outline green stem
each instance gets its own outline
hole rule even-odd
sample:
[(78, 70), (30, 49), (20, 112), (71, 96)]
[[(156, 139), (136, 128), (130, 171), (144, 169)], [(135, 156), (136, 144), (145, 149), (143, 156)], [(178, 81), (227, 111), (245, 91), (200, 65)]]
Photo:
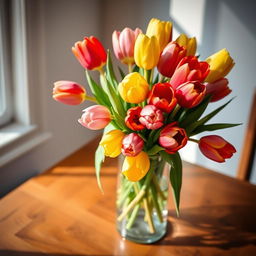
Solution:
[(199, 140), (191, 138), (188, 138), (188, 140), (196, 143), (199, 143)]
[(153, 203), (155, 207), (159, 221), (162, 223), (163, 221), (162, 213), (159, 206), (157, 196), (156, 190), (154, 186), (152, 185), (150, 188), (152, 195)]
[(160, 73), (159, 78), (160, 83), (162, 83), (163, 82), (165, 77), (161, 74)]
[(140, 206), (138, 203), (134, 208), (130, 217), (127, 224), (126, 225), (126, 229), (130, 229), (134, 223), (135, 220), (138, 214), (139, 208), (140, 210)]
[(153, 177), (153, 182), (157, 191), (162, 199), (165, 200), (167, 199), (160, 187), (159, 182), (158, 184), (157, 178), (154, 174)]
[(86, 95), (85, 98), (85, 100), (91, 101), (95, 103), (98, 103), (95, 97), (90, 96)]
[(144, 76), (145, 80), (148, 82), (149, 86), (150, 84), (151, 80), (150, 82), (151, 78), (151, 70), (148, 70), (144, 69)]
[(173, 121), (177, 113), (180, 109), (181, 108), (179, 104), (177, 104), (173, 111), (171, 113), (169, 117), (168, 118), (168, 123), (172, 121), (172, 119)]
[(140, 202), (145, 195), (147, 187), (148, 187), (150, 181), (151, 181), (155, 166), (152, 161), (150, 169), (147, 174), (146, 179), (138, 194), (136, 196), (131, 202), (123, 211), (116, 220), (121, 221), (130, 211), (130, 210), (134, 208), (136, 204)]
[(121, 194), (121, 195), (118, 201), (117, 200), (117, 205), (120, 206), (121, 206), (127, 197), (130, 192), (133, 185), (133, 183), (130, 183), (125, 190), (125, 192)]
[(130, 62), (128, 65), (128, 72), (131, 73), (132, 73), (132, 64)]
[[(153, 233), (155, 232), (155, 229), (154, 224), (152, 218), (152, 213), (150, 209), (148, 198), (147, 194), (146, 196), (143, 199), (143, 204), (145, 211), (145, 218), (148, 223), (150, 232)], [(136, 183), (134, 183), (134, 188), (136, 193), (138, 194), (139, 192), (139, 185)], [(147, 193), (147, 191), (145, 192)]]

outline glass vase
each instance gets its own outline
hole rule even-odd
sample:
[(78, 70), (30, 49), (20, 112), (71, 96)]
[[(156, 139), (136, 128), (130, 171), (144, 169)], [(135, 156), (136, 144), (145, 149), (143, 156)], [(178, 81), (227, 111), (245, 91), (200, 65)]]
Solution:
[(137, 182), (131, 182), (121, 173), (118, 178), (117, 191), (117, 229), (122, 237), (131, 241), (138, 243), (148, 244), (153, 243), (161, 239), (166, 234), (167, 228), (168, 204), (167, 206), (168, 198), (168, 182), (169, 178), (167, 165), (165, 163), (160, 157), (153, 157), (150, 159), (151, 165), (150, 170), (144, 178)]

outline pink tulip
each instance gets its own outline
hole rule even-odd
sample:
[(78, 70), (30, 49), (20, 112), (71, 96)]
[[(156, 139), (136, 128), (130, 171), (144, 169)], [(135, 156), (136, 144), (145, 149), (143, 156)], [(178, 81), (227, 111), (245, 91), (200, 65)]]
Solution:
[(186, 145), (188, 139), (186, 133), (184, 129), (177, 126), (177, 122), (172, 122), (174, 123), (169, 124), (162, 129), (160, 133), (159, 140), (159, 144), (163, 147), (164, 147), (166, 152), (170, 154), (172, 154), (176, 152), (180, 149)]
[(202, 153), (208, 158), (214, 161), (219, 162), (225, 162), (225, 159), (233, 157), (232, 156), (234, 152), (235, 154), (236, 150), (233, 145), (232, 145), (221, 137), (216, 135), (208, 135), (210, 136), (205, 136), (199, 139), (199, 147)]
[(209, 64), (206, 62), (199, 62), (196, 56), (186, 56), (180, 61), (170, 81), (171, 86), (176, 89), (178, 86), (186, 82), (191, 81), (196, 81), (203, 82), (207, 76), (210, 70), (209, 68)]
[(97, 130), (102, 129), (108, 125), (111, 120), (111, 114), (109, 110), (104, 106), (98, 105), (94, 105), (92, 106), (87, 108), (82, 111), (84, 112), (78, 122), (85, 127), (92, 130)]
[(182, 58), (186, 56), (186, 50), (184, 47), (180, 46), (175, 42), (170, 42), (164, 49), (160, 56), (159, 62), (157, 67), (159, 72), (164, 76), (168, 77), (172, 77), (173, 74), (177, 66)]
[(180, 106), (186, 108), (192, 108), (199, 104), (203, 99), (205, 95), (206, 91), (205, 85), (200, 83), (196, 81), (192, 81), (194, 82), (188, 82), (181, 85), (176, 88), (176, 92), (175, 95), (177, 99)]
[(53, 99), (62, 103), (69, 105), (78, 105), (82, 103), (85, 99), (86, 95), (86, 91), (84, 87), (83, 86), (72, 81), (58, 81), (54, 83), (53, 94)]
[(228, 87), (228, 79), (224, 78), (222, 78), (212, 83), (207, 83), (206, 86), (206, 92), (207, 96), (209, 93), (212, 97), (211, 98), (211, 102), (214, 102), (220, 100), (226, 96), (231, 93), (232, 90)]
[(126, 28), (122, 30), (124, 31), (114, 31), (112, 35), (112, 42), (114, 51), (116, 58), (117, 58), (125, 64), (134, 64), (134, 47), (137, 36), (143, 32), (138, 28), (137, 27), (134, 31), (129, 28)]
[(160, 128), (163, 124), (164, 118), (161, 110), (160, 110), (153, 105), (146, 105), (141, 111), (139, 121), (149, 129), (153, 129), (152, 130)]
[(122, 150), (123, 155), (133, 157), (139, 154), (142, 150), (144, 145), (144, 141), (143, 140), (138, 134), (134, 133), (129, 133), (131, 134), (126, 135), (123, 140), (122, 143), (122, 147), (121, 152)]

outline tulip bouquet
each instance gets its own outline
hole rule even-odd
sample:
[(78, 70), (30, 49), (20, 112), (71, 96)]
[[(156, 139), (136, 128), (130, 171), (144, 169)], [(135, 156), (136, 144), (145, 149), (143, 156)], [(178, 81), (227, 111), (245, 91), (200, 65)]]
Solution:
[[(127, 74), (118, 66), (119, 75), (117, 76), (112, 64), (110, 52), (106, 52), (101, 43), (93, 36), (78, 42), (71, 49), (85, 71), (86, 77), (93, 96), (89, 96), (83, 86), (71, 81), (56, 81), (53, 91), (53, 98), (65, 104), (74, 105), (80, 104), (87, 100), (94, 101), (94, 105), (83, 110), (79, 123), (85, 127), (93, 130), (104, 129), (103, 135), (95, 155), (96, 178), (101, 189), (100, 170), (105, 157), (118, 157), (121, 153), (124, 157), (121, 174), (122, 178), (117, 200), (119, 211), (118, 222), (125, 220), (125, 228), (129, 231), (133, 226), (140, 210), (144, 208), (144, 220), (148, 225), (150, 233), (154, 234), (155, 230), (154, 215), (159, 222), (163, 222), (161, 211), (166, 203), (166, 191), (162, 187), (160, 179), (163, 174), (163, 167), (167, 162), (170, 167), (169, 178), (173, 193), (177, 214), (179, 213), (180, 192), (182, 181), (182, 162), (178, 151), (190, 141), (198, 144), (201, 151), (207, 158), (217, 162), (224, 162), (236, 152), (235, 148), (228, 142), (220, 136), (214, 135), (203, 136), (198, 140), (192, 137), (202, 132), (228, 128), (238, 125), (226, 123), (206, 123), (213, 117), (221, 111), (232, 99), (205, 116), (204, 112), (209, 103), (221, 100), (231, 92), (226, 76), (235, 64), (226, 49), (221, 50), (209, 57), (204, 61), (200, 61), (196, 53), (196, 39), (182, 34), (176, 40), (172, 40), (172, 23), (152, 18), (149, 24), (145, 35), (138, 27), (134, 31), (127, 27), (122, 31), (114, 31), (112, 37), (114, 53), (117, 59), (127, 66)], [(100, 81), (93, 80), (88, 70), (99, 71)]]

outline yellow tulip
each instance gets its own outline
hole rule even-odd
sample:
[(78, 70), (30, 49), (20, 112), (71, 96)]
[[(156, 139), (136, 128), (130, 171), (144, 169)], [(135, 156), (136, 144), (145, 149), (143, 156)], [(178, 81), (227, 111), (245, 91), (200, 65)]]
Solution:
[(134, 182), (138, 181), (144, 177), (147, 173), (150, 167), (150, 161), (148, 156), (146, 153), (142, 151), (137, 156), (133, 157), (126, 157), (123, 163), (122, 169), (122, 173), (126, 176), (128, 180)]
[(149, 86), (147, 82), (144, 78), (143, 76), (136, 72), (133, 72), (124, 77), (124, 78), (120, 84), (119, 83), (118, 90), (119, 92), (124, 101), (131, 103), (139, 103), (144, 101), (147, 97), (149, 90)]
[(205, 81), (209, 82), (210, 83), (214, 82), (226, 76), (231, 70), (235, 64), (229, 53), (226, 49), (223, 49), (221, 50), (207, 58), (206, 61), (210, 66), (210, 72), (207, 77)]
[(112, 130), (109, 132), (103, 135), (103, 136), (99, 144), (104, 148), (104, 152), (105, 156), (108, 156), (114, 158), (118, 156), (121, 153), (122, 141), (125, 135), (123, 132), (117, 129), (116, 130)]
[(197, 46), (197, 42), (195, 37), (189, 38), (184, 34), (181, 34), (176, 40), (176, 41), (179, 45), (184, 47), (186, 50), (186, 56), (191, 56), (195, 55)]
[(155, 36), (149, 37), (144, 34), (139, 34), (139, 35), (136, 40), (135, 44), (134, 53), (135, 62), (137, 66), (144, 69), (149, 70), (155, 67), (158, 63), (158, 62), (160, 55), (160, 49), (158, 41), (156, 37)]
[(155, 18), (152, 18), (149, 23), (147, 28), (146, 35), (150, 37), (154, 35), (157, 39), (159, 43), (160, 49), (161, 52), (167, 44), (171, 41), (172, 37), (172, 23), (170, 22), (162, 21)]

